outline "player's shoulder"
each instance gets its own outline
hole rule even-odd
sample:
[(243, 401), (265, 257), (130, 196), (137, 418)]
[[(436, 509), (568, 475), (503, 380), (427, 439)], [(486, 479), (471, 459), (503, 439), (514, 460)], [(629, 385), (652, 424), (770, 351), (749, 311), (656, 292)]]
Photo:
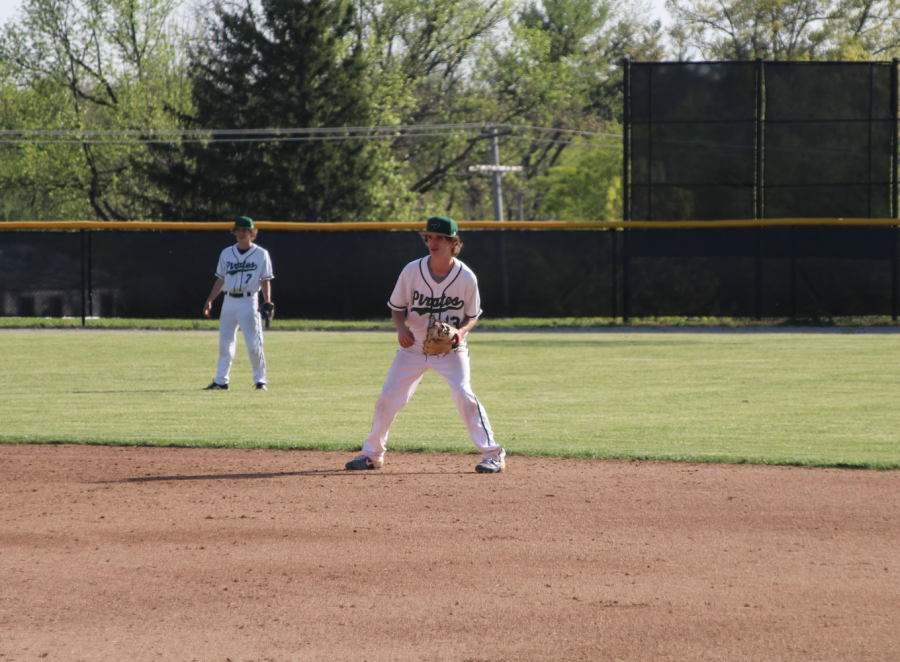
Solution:
[(423, 268), (425, 268), (427, 257), (416, 259), (406, 264), (403, 269), (401, 273), (417, 273)]
[(455, 257), (454, 259), (460, 270), (460, 274), (463, 276), (472, 278), (477, 280), (476, 276), (473, 270), (466, 264), (462, 261)]

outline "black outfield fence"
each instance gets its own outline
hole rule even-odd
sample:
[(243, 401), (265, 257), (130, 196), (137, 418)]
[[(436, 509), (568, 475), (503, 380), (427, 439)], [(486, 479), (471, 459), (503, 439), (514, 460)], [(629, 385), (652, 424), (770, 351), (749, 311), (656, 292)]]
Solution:
[(900, 307), (898, 272), (898, 234), (895, 227), (786, 226), (681, 230), (631, 230), (625, 233), (625, 279), (622, 316), (629, 317), (698, 315), (703, 316), (817, 318), (876, 315), (897, 317)]
[[(863, 226), (708, 227), (687, 229), (677, 223), (660, 228), (641, 223), (543, 224), (483, 222), (478, 230), (461, 223), (465, 245), (461, 257), (479, 276), (485, 314), (490, 317), (648, 317), (657, 316), (806, 317), (898, 315), (898, 235), (895, 227)], [(7, 269), (0, 298), (0, 316), (42, 317), (198, 318), (212, 285), (219, 251), (234, 242), (228, 231), (87, 229), (70, 231), (15, 230), (11, 228), (0, 232), (0, 258)], [(261, 229), (257, 242), (271, 252), (276, 276), (273, 286), (280, 319), (366, 319), (390, 317), (386, 304), (402, 266), (426, 253), (415, 229), (280, 230), (271, 222)], [(500, 258), (503, 247), (507, 256), (505, 273)]]
[[(76, 231), (0, 231), (0, 258), (8, 269), (0, 301), (0, 316), (159, 318), (198, 318), (215, 279), (214, 272), (220, 251), (235, 242), (227, 231), (80, 230)], [(279, 318), (358, 319), (390, 317), (387, 301), (403, 265), (427, 253), (417, 231), (296, 231), (262, 230), (256, 242), (271, 252), (276, 277), (273, 285)], [(493, 317), (510, 314), (531, 316), (612, 315), (614, 310), (610, 255), (612, 232), (507, 232), (505, 238), (510, 255), (507, 281), (500, 272), (500, 232), (493, 231), (466, 232), (463, 259), (479, 274), (484, 307)]]

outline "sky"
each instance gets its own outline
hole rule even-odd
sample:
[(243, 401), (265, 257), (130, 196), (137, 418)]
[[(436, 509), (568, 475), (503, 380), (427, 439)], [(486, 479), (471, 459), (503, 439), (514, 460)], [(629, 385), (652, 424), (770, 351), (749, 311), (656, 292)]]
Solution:
[(4, 23), (14, 15), (15, 11), (21, 3), (21, 0), (0, 0), (0, 24)]
[[(668, 22), (667, 19), (668, 15), (664, 8), (665, 0), (650, 0), (650, 4), (653, 18), (658, 18), (662, 19), (663, 25), (666, 26)], [(8, 0), (0, 0), (0, 2), (4, 2)]]

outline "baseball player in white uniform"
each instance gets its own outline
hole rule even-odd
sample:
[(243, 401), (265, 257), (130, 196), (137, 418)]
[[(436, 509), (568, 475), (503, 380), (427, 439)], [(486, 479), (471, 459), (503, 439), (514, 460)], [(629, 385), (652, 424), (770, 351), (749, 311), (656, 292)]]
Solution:
[[(463, 244), (459, 239), (457, 223), (449, 217), (439, 216), (429, 218), (423, 238), (428, 247), (429, 255), (408, 264), (402, 271), (388, 303), (398, 334), (399, 349), (396, 354), (376, 404), (371, 432), (363, 445), (362, 454), (345, 465), (348, 470), (380, 469), (383, 465), (389, 431), (398, 413), (409, 401), (426, 372), (431, 369), (441, 375), (450, 387), (454, 401), (473, 443), (482, 455), (482, 460), (475, 468), (478, 473), (497, 473), (505, 469), (505, 451), (495, 440), (486, 412), (471, 389), (469, 354), (465, 339), (482, 313), (476, 276), (457, 256)], [(459, 342), (453, 350), (444, 355), (426, 355), (423, 351), (423, 340), (432, 317), (450, 324), (459, 331)]]
[(273, 271), (268, 251), (253, 243), (259, 231), (254, 227), (252, 219), (242, 216), (236, 220), (231, 232), (237, 239), (237, 244), (223, 250), (220, 255), (216, 271), (216, 280), (202, 312), (207, 317), (211, 317), (212, 303), (221, 292), (225, 294), (220, 317), (219, 340), (219, 354), (216, 377), (204, 390), (228, 390), (230, 370), (235, 356), (238, 327), (243, 334), (253, 373), (253, 381), (257, 390), (267, 391), (266, 364), (263, 346), (262, 322), (259, 313), (259, 301), (258, 294), (261, 290), (265, 301), (271, 303)]

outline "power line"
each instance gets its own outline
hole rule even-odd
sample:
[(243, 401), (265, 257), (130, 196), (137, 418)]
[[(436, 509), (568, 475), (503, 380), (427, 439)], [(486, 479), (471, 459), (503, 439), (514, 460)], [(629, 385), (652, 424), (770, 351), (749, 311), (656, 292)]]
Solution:
[(621, 145), (597, 144), (589, 144), (582, 142), (534, 138), (515, 136), (506, 136), (512, 140), (524, 141), (547, 144), (558, 144), (590, 148), (609, 149), (621, 150)]
[[(144, 143), (148, 144), (218, 142), (246, 143), (251, 142), (298, 142), (321, 141), (417, 139), (454, 136), (461, 132), (480, 132), (486, 139), (491, 129), (504, 128), (511, 135), (519, 130), (587, 137), (607, 137), (621, 139), (622, 135), (605, 133), (580, 131), (548, 127), (520, 126), (509, 124), (458, 123), (453, 124), (406, 125), (362, 127), (274, 128), (250, 129), (138, 130), (0, 130), (0, 144), (24, 143), (35, 144), (125, 144)], [(561, 144), (582, 144), (574, 141), (543, 139), (517, 135), (516, 140), (539, 140)]]

